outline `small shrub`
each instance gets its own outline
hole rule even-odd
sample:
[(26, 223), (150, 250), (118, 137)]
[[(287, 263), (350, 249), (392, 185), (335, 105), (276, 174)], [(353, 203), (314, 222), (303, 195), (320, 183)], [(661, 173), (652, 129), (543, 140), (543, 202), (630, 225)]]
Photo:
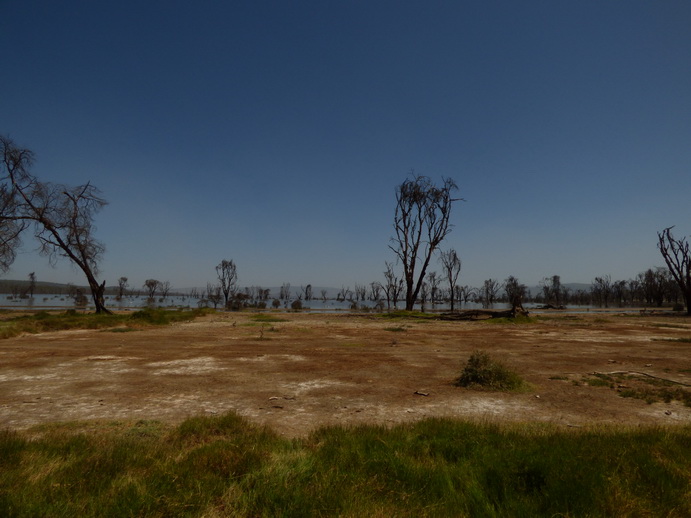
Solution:
[(302, 301), (298, 299), (292, 302), (291, 305), (292, 310), (298, 311), (303, 309)]
[(492, 359), (488, 353), (479, 351), (475, 351), (469, 358), (460, 377), (456, 380), (455, 384), (462, 387), (479, 388), (491, 390), (518, 390), (524, 386), (524, 381), (515, 373), (499, 362)]

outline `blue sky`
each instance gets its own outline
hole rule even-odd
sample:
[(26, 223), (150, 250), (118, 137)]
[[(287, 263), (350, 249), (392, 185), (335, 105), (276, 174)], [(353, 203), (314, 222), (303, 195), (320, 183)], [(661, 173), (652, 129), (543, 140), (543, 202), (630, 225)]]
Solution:
[[(460, 283), (478, 286), (485, 279), (514, 275), (529, 286), (556, 273), (565, 282), (589, 282), (601, 274), (624, 280), (663, 262), (656, 248), (656, 231), (675, 224), (678, 236), (691, 234), (691, 7), (687, 0), (639, 1), (314, 1), (167, 1), (133, 2), (0, 0), (0, 46), (3, 50), (0, 90), (0, 132), (36, 153), (34, 171), (41, 179), (70, 184), (94, 183), (110, 203), (97, 218), (97, 235), (107, 246), (100, 274), (110, 284), (125, 275), (135, 287), (152, 277), (180, 287), (202, 286), (215, 278), (214, 266), (224, 258), (236, 260), (240, 285), (347, 286), (381, 280), (385, 261), (395, 260), (387, 245), (393, 232), (394, 190), (412, 170), (436, 179), (454, 178), (465, 201), (455, 206), (452, 231), (443, 248), (455, 247), (464, 262)], [(34, 252), (35, 243), (29, 238), (7, 278), (24, 278), (34, 270), (39, 280), (83, 282), (81, 275), (65, 262), (53, 269)]]

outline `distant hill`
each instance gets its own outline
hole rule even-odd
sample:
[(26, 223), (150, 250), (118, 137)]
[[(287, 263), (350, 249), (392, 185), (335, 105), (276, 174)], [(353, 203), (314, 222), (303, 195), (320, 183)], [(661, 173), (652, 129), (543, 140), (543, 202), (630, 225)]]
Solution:
[[(51, 294), (68, 294), (72, 287), (76, 287), (86, 292), (90, 292), (88, 285), (81, 285), (58, 283), (40, 281), (36, 281), (34, 291), (34, 295)], [(7, 294), (11, 294), (20, 296), (28, 292), (30, 281), (26, 280), (18, 280), (0, 279), (0, 293)], [(118, 291), (116, 286), (106, 287), (105, 293), (109, 295), (114, 295)]]

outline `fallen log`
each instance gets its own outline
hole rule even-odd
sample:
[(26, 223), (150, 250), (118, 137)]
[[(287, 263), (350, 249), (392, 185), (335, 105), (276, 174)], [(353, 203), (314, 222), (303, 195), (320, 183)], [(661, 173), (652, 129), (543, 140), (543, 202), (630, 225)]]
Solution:
[(515, 307), (509, 310), (503, 310), (499, 311), (495, 310), (483, 309), (467, 310), (463, 311), (442, 313), (439, 317), (442, 320), (449, 320), (453, 321), (460, 320), (481, 320), (497, 318), (516, 318), (516, 316), (528, 316), (529, 313), (522, 307)]

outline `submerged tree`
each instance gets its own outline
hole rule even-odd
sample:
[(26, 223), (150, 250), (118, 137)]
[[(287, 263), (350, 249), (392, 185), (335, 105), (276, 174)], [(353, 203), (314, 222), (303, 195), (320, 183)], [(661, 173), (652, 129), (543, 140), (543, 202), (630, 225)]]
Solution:
[(405, 181), (396, 188), (396, 206), (394, 220), (395, 235), (390, 246), (403, 265), (403, 278), (406, 290), (406, 310), (412, 310), (425, 278), (432, 255), (451, 229), (449, 222), (453, 201), (459, 201), (450, 194), (458, 188), (453, 179), (444, 179), (442, 187), (436, 187), (428, 177), (413, 174), (412, 178)]
[(152, 300), (155, 298), (156, 293), (160, 286), (161, 282), (155, 279), (148, 279), (144, 281), (143, 287), (147, 290), (148, 298)]
[(504, 283), (504, 289), (508, 300), (512, 307), (513, 312), (524, 307), (522, 305), (523, 300), (526, 295), (527, 287), (523, 284), (521, 284), (517, 278), (513, 276), (509, 276)]
[(392, 264), (388, 262), (385, 262), (386, 269), (384, 273), (385, 279), (385, 283), (383, 287), (387, 300), (387, 307), (390, 311), (392, 302), (395, 309), (403, 289), (403, 280), (397, 277)]
[(687, 314), (691, 315), (691, 254), (689, 242), (685, 238), (675, 239), (671, 232), (672, 227), (669, 227), (658, 233), (658, 247), (664, 259), (671, 274), (679, 287), (686, 304)]
[(2, 199), (0, 226), (0, 268), (9, 266), (14, 258), (14, 251), (19, 242), (19, 233), (32, 223), (35, 237), (39, 243), (39, 252), (48, 258), (51, 264), (55, 264), (60, 257), (68, 257), (86, 276), (96, 311), (110, 313), (104, 305), (105, 280), (102, 284), (97, 281), (98, 264), (105, 249), (104, 245), (94, 237), (94, 215), (108, 203), (100, 196), (100, 191), (89, 183), (75, 187), (39, 181), (29, 170), (33, 162), (33, 154), (29, 150), (17, 148), (9, 138), (0, 137), (3, 158), (0, 194)]
[(33, 299), (35, 289), (36, 287), (36, 277), (35, 272), (30, 272), (28, 278), (29, 276), (29, 286), (27, 290), (28, 296)]
[(237, 291), (237, 267), (233, 260), (224, 260), (216, 266), (216, 270), (220, 285), (224, 298), (225, 306), (228, 307), (231, 297), (234, 297)]
[(448, 282), (449, 286), (450, 302), (450, 310), (454, 312), (454, 304), (456, 296), (457, 282), (461, 270), (462, 264), (461, 260), (454, 249), (449, 249), (449, 250), (441, 253), (440, 257), (443, 267), (445, 278)]
[(117, 300), (122, 300), (122, 299), (125, 295), (128, 285), (128, 278), (123, 276), (118, 279), (118, 287)]
[(490, 278), (484, 281), (483, 285), (480, 291), (481, 302), (484, 308), (488, 308), (493, 306), (496, 301), (498, 295), (501, 288), (501, 284), (497, 281)]

